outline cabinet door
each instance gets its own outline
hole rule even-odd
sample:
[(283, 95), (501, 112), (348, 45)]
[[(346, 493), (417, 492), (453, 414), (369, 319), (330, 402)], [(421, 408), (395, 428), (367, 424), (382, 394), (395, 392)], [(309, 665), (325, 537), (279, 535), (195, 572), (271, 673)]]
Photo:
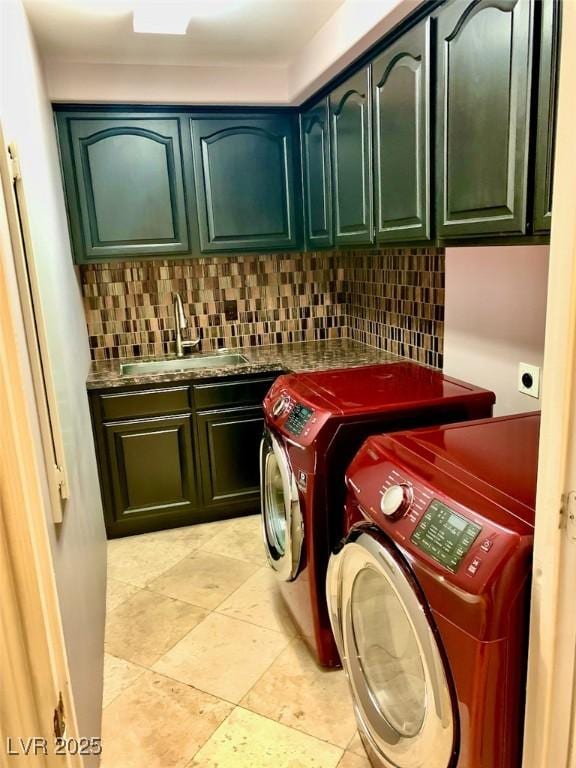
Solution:
[(190, 249), (189, 223), (187, 217), (184, 163), (180, 118), (157, 115), (137, 117), (125, 117), (94, 113), (57, 113), (57, 118), (63, 170), (75, 259), (79, 263), (110, 259), (149, 256), (163, 257), (188, 253)]
[(438, 12), (438, 109), (437, 180), (438, 235), (443, 238), (513, 233), (524, 234), (526, 230), (528, 131), (530, 107), (531, 44), (533, 5), (531, 0), (456, 0)]
[(206, 116), (191, 121), (198, 216), (202, 252), (292, 248), (298, 246), (301, 235), (301, 228), (299, 223), (300, 199), (296, 199), (299, 174), (299, 155), (297, 139), (297, 121), (295, 116), (239, 116), (234, 117)]
[[(110, 495), (112, 507), (107, 516), (108, 527), (112, 533), (130, 530), (136, 532), (143, 519), (169, 523), (181, 517), (186, 518), (186, 522), (193, 522), (191, 515), (197, 507), (193, 451), (193, 440), (190, 414), (104, 424), (105, 449), (111, 485)], [(163, 527), (156, 523), (155, 528)]]
[(368, 244), (373, 242), (371, 123), (370, 68), (367, 67), (354, 75), (330, 94), (330, 111), (335, 228), (335, 244)]
[(550, 230), (551, 222), (553, 175), (555, 125), (559, 35), (561, 4), (556, 0), (541, 0), (542, 14), (537, 121), (533, 228), (536, 233), (545, 233)]
[(430, 238), (430, 96), (429, 71), (430, 21), (428, 20), (401, 37), (373, 62), (374, 134), (376, 205), (376, 238), (378, 242), (424, 240)]
[(202, 473), (202, 482), (205, 507), (235, 503), (257, 507), (259, 503), (259, 449), (264, 423), (261, 407), (252, 408), (220, 410), (198, 414), (199, 443)]
[(306, 246), (311, 249), (333, 246), (331, 171), (328, 108), (328, 99), (326, 98), (302, 114), (300, 119), (303, 186), (304, 223)]

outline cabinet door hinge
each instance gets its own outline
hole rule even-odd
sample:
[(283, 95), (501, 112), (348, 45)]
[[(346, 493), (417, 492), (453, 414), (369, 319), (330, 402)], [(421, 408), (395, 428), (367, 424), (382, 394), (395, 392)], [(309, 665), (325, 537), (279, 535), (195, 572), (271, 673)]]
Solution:
[(11, 176), (13, 182), (21, 179), (21, 173), (19, 161), (17, 152), (16, 148), (14, 144), (10, 144), (8, 147), (9, 165)]
[(569, 541), (576, 543), (576, 491), (571, 491), (563, 495), (562, 499), (561, 516), (561, 527), (565, 528)]

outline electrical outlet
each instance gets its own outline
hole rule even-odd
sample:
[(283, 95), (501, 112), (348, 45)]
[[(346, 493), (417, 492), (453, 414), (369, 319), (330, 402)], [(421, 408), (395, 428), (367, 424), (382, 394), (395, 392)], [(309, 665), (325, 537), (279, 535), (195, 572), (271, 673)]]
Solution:
[(518, 370), (518, 388), (519, 392), (535, 398), (539, 398), (540, 392), (540, 377), (541, 371), (540, 367), (520, 362)]

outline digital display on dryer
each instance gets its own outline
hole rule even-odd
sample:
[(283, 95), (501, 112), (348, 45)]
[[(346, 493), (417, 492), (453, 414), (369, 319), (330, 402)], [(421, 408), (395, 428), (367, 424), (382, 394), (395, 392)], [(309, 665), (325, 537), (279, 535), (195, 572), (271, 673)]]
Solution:
[(310, 419), (314, 413), (313, 409), (306, 407), (299, 403), (296, 403), (292, 409), (285, 425), (288, 432), (297, 436), (301, 434)]
[(452, 572), (456, 572), (461, 562), (482, 530), (481, 526), (456, 513), (437, 499), (433, 499), (412, 535), (411, 540), (417, 547)]

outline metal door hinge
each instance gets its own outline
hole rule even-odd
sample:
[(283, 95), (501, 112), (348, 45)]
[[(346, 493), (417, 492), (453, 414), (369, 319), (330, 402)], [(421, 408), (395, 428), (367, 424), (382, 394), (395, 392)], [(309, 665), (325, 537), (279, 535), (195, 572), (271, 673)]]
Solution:
[(64, 737), (66, 729), (65, 713), (63, 700), (61, 691), (59, 693), (59, 697), (57, 706), (54, 711), (53, 724), (54, 735), (58, 740)]
[(65, 473), (62, 467), (54, 464), (53, 471), (55, 476), (59, 491), (60, 497), (64, 500), (68, 499), (69, 495), (68, 490), (67, 481)]
[(11, 176), (13, 181), (21, 180), (21, 171), (17, 151), (14, 144), (10, 144), (8, 147), (9, 164)]
[(562, 499), (561, 518), (561, 527), (565, 528), (568, 539), (572, 542), (576, 542), (576, 491), (571, 491), (563, 495)]

